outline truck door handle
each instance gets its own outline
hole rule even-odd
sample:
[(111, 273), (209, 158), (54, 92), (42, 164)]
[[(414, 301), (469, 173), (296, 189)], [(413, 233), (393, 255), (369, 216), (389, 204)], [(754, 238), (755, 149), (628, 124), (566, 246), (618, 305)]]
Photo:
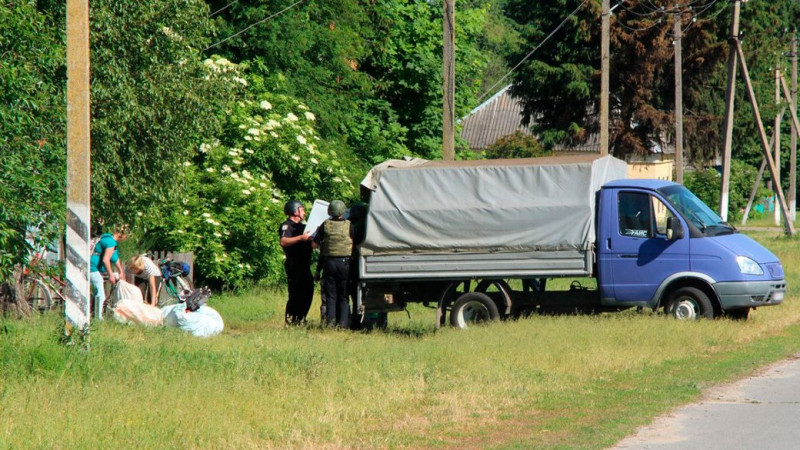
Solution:
[(638, 255), (636, 254), (621, 254), (620, 257), (623, 258), (638, 258)]

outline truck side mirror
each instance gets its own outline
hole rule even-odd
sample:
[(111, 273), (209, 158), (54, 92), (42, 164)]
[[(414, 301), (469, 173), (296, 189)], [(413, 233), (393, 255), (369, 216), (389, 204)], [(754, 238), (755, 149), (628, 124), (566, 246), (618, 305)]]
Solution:
[(667, 226), (666, 235), (668, 240), (673, 241), (683, 238), (684, 232), (680, 221), (676, 216), (672, 216), (667, 218)]

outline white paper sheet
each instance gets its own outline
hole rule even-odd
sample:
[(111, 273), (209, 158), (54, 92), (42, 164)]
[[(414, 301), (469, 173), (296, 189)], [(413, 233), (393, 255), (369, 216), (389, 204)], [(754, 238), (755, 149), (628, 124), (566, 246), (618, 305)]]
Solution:
[(303, 233), (311, 233), (314, 237), (318, 228), (323, 222), (329, 218), (327, 211), (329, 204), (327, 201), (316, 199), (314, 202), (307, 218), (307, 223)]

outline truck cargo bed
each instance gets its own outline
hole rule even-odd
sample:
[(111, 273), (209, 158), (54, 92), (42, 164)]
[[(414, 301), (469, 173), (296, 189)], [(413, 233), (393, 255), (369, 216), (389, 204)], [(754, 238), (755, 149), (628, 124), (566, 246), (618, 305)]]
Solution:
[(376, 255), (361, 256), (359, 267), (361, 280), (382, 279), (395, 279), (418, 280), (457, 278), (463, 277), (472, 278), (513, 278), (575, 276), (592, 276), (592, 252), (588, 251), (566, 250), (568, 251), (540, 251), (492, 253), (423, 253)]

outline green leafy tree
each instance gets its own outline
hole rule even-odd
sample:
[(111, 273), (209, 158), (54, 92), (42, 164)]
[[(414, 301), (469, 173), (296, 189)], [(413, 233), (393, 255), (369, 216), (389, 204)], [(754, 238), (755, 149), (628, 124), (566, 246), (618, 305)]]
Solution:
[[(716, 36), (716, 23), (709, 18), (714, 6), (712, 2), (703, 3), (702, 14), (695, 15), (680, 2), (668, 1), (634, 1), (620, 3), (611, 20), (611, 143), (615, 156), (647, 152), (652, 140), (671, 135), (673, 130), (674, 90), (672, 25), (676, 13), (680, 12), (685, 26), (682, 40), (684, 74), (685, 108), (692, 113), (685, 116), (688, 142), (703, 143), (704, 131), (699, 126), (714, 119), (713, 111), (707, 111), (695, 99), (706, 90), (707, 75), (724, 57), (724, 49)], [(598, 130), (600, 65), (600, 5), (593, 2), (584, 3), (576, 0), (553, 0), (530, 5), (518, 0), (509, 0), (506, 11), (519, 25), (522, 34), (532, 47), (540, 43), (566, 19), (563, 27), (526, 62), (516, 76), (512, 94), (522, 98), (526, 120), (535, 118), (542, 141), (548, 148), (560, 143), (581, 143)], [(512, 55), (508, 62), (521, 60), (527, 50)], [(568, 12), (577, 9), (577, 13), (570, 16)]]
[[(306, 105), (284, 94), (274, 94), (257, 90), (263, 85), (256, 75), (248, 90), (246, 99), (234, 100), (223, 113), (223, 131), (218, 137), (199, 146), (192, 161), (186, 161), (188, 195), (181, 200), (181, 207), (174, 210), (152, 234), (163, 238), (159, 245), (194, 252), (196, 256), (196, 271), (207, 284), (217, 287), (239, 288), (257, 279), (274, 284), (283, 277), (283, 253), (278, 245), (277, 228), (284, 219), (283, 206), (289, 198), (299, 198), (309, 202), (315, 198), (349, 198), (354, 189), (336, 150), (321, 140), (316, 130), (317, 118)], [(236, 66), (223, 58), (208, 59), (206, 63), (214, 72), (239, 71)]]
[[(733, 160), (731, 164), (731, 176), (729, 198), (729, 221), (733, 222), (741, 219), (757, 174), (757, 169), (742, 161)], [(712, 168), (685, 173), (684, 185), (714, 210), (718, 212), (720, 191), (719, 187), (721, 176), (719, 172)], [(771, 191), (760, 185), (755, 196), (757, 201), (772, 195)]]
[[(598, 28), (594, 26), (596, 7), (590, 1), (583, 10), (569, 18), (559, 32), (544, 44), (515, 72), (511, 94), (518, 98), (523, 107), (524, 121), (528, 125), (534, 118), (537, 125), (535, 130), (544, 146), (551, 149), (556, 143), (570, 143), (579, 142), (596, 127), (595, 113), (597, 109), (599, 54)], [(506, 15), (516, 23), (521, 37), (526, 44), (508, 56), (508, 64), (514, 66), (545, 39), (581, 2), (576, 0), (551, 0), (532, 3), (520, 0), (509, 0), (505, 7)]]
[[(442, 1), (419, 2), (391, 1), (334, 0), (326, 2), (303, 2), (219, 46), (223, 53), (238, 61), (249, 61), (252, 69), (265, 77), (272, 92), (286, 93), (304, 101), (318, 114), (320, 135), (339, 146), (343, 157), (348, 157), (361, 173), (372, 164), (411, 153), (430, 158), (441, 158), (442, 110)], [(473, 0), (459, 4), (457, 27), (457, 114), (462, 115), (474, 107), (490, 56), (479, 43), (486, 42), (486, 28), (493, 2)], [(221, 40), (294, 4), (286, 1), (237, 2), (217, 15)], [(211, 1), (212, 9), (225, 7), (228, 1)]]
[[(414, 153), (429, 159), (441, 159), (443, 113), (442, 78), (442, 16), (443, 6), (441, 1), (417, 2), (376, 2), (370, 10), (375, 34), (372, 44), (373, 52), (365, 62), (364, 70), (375, 78), (375, 86), (380, 97), (388, 100), (397, 112), (400, 121), (408, 130), (408, 145)], [(459, 5), (456, 22), (457, 49), (456, 54), (456, 117), (462, 116), (475, 107), (489, 61), (489, 56), (478, 44), (484, 40), (491, 2), (470, 1)]]
[[(295, 3), (285, 1), (237, 2), (215, 16), (219, 29), (219, 42), (261, 20), (270, 19), (212, 49), (234, 60), (249, 63), (251, 73), (263, 76), (267, 91), (285, 94), (304, 101), (317, 115), (317, 127), (322, 138), (337, 147), (341, 158), (347, 160), (353, 176), (364, 173), (369, 166), (389, 158), (396, 158), (409, 153), (406, 143), (406, 128), (398, 122), (398, 116), (390, 103), (375, 94), (374, 79), (362, 70), (363, 61), (371, 50), (370, 43), (371, 27), (365, 9), (373, 6), (357, 0), (335, 0), (323, 2), (302, 2), (275, 16), (273, 15)], [(228, 1), (210, 1), (212, 11), (224, 7)]]
[(485, 154), (488, 159), (517, 158), (524, 158), (546, 156), (552, 153), (545, 150), (535, 137), (518, 131), (513, 134), (500, 139), (485, 150)]
[(186, 192), (182, 164), (187, 161), (202, 140), (220, 130), (218, 112), (243, 84), (227, 82), (221, 74), (208, 73), (198, 52), (210, 42), (209, 35), (213, 27), (208, 17), (208, 7), (202, 0), (167, 0), (154, 3), (129, 0), (101, 0), (92, 3), (90, 13), (92, 56), (92, 216), (108, 223), (131, 222), (146, 224), (156, 221), (178, 201), (178, 195)]
[[(772, 133), (773, 120), (778, 112), (787, 105), (784, 100), (779, 104), (775, 104), (775, 91), (774, 68), (781, 69), (788, 82), (790, 70), (789, 65), (790, 44), (792, 35), (800, 19), (800, 2), (776, 2), (752, 1), (741, 4), (740, 27), (741, 41), (751, 79), (756, 95), (761, 115), (769, 137)], [(763, 150), (741, 73), (737, 72), (737, 85), (733, 152), (735, 157), (742, 159), (755, 166), (759, 164), (763, 156)], [(720, 34), (720, 39), (725, 39), (730, 31), (731, 16), (729, 7), (719, 20), (728, 25)], [(784, 120), (784, 137), (788, 138), (790, 130), (789, 120)], [(714, 92), (724, 101), (725, 84)], [(724, 120), (719, 120), (719, 129), (724, 128)], [(784, 148), (788, 149), (788, 140), (783, 143)], [(724, 104), (719, 107), (724, 112)], [(719, 70), (724, 73), (726, 68)]]
[(0, 4), (0, 52), (4, 57), (0, 67), (0, 265), (0, 282), (7, 277), (14, 266), (26, 260), (30, 249), (26, 242), (26, 233), (33, 227), (39, 228), (39, 234), (31, 237), (40, 242), (47, 242), (57, 235), (64, 221), (65, 161), (65, 108), (64, 104), (65, 52), (50, 15), (38, 10), (34, 1), (24, 1), (11, 4)]

